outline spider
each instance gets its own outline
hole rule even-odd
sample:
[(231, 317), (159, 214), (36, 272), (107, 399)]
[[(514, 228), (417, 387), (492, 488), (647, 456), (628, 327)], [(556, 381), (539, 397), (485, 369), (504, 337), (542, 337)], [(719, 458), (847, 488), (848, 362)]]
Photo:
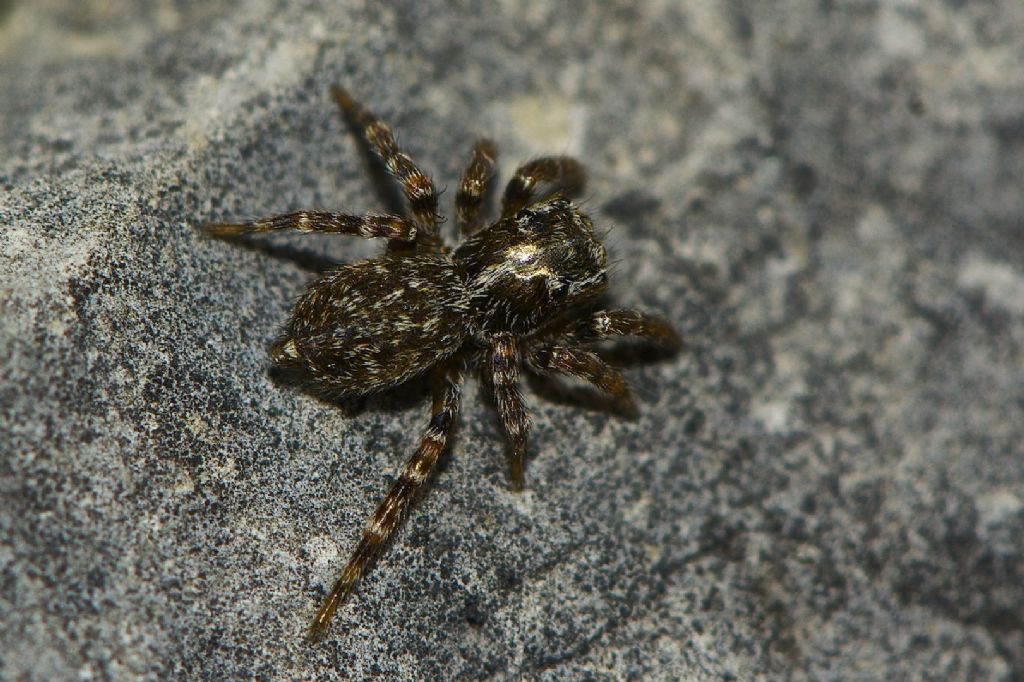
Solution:
[(477, 366), (490, 390), (510, 449), (511, 484), (516, 491), (524, 487), (524, 464), (530, 420), (517, 384), (522, 366), (540, 375), (568, 375), (584, 379), (631, 411), (632, 399), (624, 377), (586, 346), (616, 334), (642, 337), (671, 350), (680, 346), (680, 338), (664, 319), (632, 310), (593, 310), (595, 300), (607, 289), (606, 252), (588, 217), (563, 194), (581, 190), (585, 175), (581, 163), (566, 156), (544, 156), (519, 166), (504, 191), (500, 220), (479, 230), (482, 200), (494, 172), (497, 148), (489, 139), (476, 141), (455, 198), (461, 244), (453, 250), (442, 241), (436, 186), (397, 144), (389, 128), (340, 87), (333, 87), (331, 95), (401, 185), (412, 215), (361, 215), (301, 211), (245, 222), (203, 224), (204, 233), (218, 237), (289, 230), (388, 238), (388, 247), (380, 258), (338, 266), (310, 285), (269, 351), (275, 364), (302, 371), (315, 387), (338, 398), (360, 397), (395, 387), (428, 372), (433, 393), (432, 416), (416, 450), (368, 522), (353, 553), (307, 633), (311, 641), (322, 637), (332, 616), (379, 557), (403, 521), (417, 492), (428, 481), (449, 441), (460, 405), (460, 386), (467, 367)]

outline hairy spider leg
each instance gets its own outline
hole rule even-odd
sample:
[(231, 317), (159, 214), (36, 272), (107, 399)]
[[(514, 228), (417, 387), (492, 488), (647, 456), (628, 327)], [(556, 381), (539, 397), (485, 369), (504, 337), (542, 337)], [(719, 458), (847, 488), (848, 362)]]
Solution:
[(636, 407), (629, 387), (625, 379), (619, 371), (610, 366), (595, 353), (581, 348), (571, 347), (553, 343), (529, 351), (526, 358), (531, 367), (541, 374), (550, 374), (555, 373), (574, 376), (589, 382), (605, 393), (617, 400), (622, 410), (631, 415), (636, 414)]
[(421, 228), (420, 242), (440, 247), (438, 204), (437, 192), (433, 183), (398, 145), (389, 127), (349, 95), (345, 88), (335, 85), (330, 92), (346, 114), (362, 127), (364, 136), (382, 160), (390, 174), (398, 180), (408, 201), (417, 225)]
[(530, 426), (529, 419), (518, 385), (520, 356), (515, 336), (508, 333), (500, 333), (493, 336), (490, 341), (490, 368), (489, 375), (499, 417), (508, 438), (511, 449), (510, 458), (511, 484), (515, 490), (522, 490), (525, 484), (524, 465), (528, 431)]
[(229, 236), (253, 233), (293, 230), (308, 233), (331, 233), (357, 235), (366, 238), (382, 237), (404, 241), (414, 241), (418, 230), (413, 222), (400, 216), (371, 214), (362, 216), (321, 212), (300, 211), (255, 220), (236, 223), (205, 223), (199, 227), (210, 236)]
[(420, 445), (406, 464), (399, 477), (369, 520), (362, 537), (339, 578), (317, 614), (309, 630), (308, 639), (316, 641), (322, 637), (333, 614), (353, 590), (360, 578), (367, 573), (386, 547), (388, 542), (401, 525), (417, 492), (433, 473), (451, 435), (460, 406), (461, 372), (453, 363), (437, 368), (433, 383), (432, 421), (421, 437)]
[(556, 189), (562, 190), (570, 194), (580, 191), (585, 183), (586, 176), (584, 166), (576, 159), (565, 156), (545, 156), (524, 163), (516, 171), (506, 186), (502, 203), (502, 218), (511, 217), (534, 200), (534, 193), (539, 183), (549, 183)]
[(565, 342), (589, 343), (613, 336), (634, 336), (649, 340), (669, 350), (676, 350), (682, 346), (681, 338), (664, 318), (628, 309), (596, 310), (589, 317), (569, 325), (560, 337)]
[(469, 162), (461, 179), (455, 199), (455, 203), (460, 235), (464, 238), (476, 232), (479, 227), (479, 216), (482, 202), (490, 180), (493, 176), (498, 152), (496, 145), (489, 139), (479, 139), (471, 150)]

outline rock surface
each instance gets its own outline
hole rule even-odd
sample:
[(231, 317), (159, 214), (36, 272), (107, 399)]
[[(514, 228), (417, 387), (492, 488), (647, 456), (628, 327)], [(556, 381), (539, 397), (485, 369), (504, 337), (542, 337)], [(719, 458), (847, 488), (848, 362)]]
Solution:
[[(986, 2), (532, 2), (469, 3), (260, 0), (130, 2), (126, 0), (0, 1), (0, 576), (0, 677), (7, 679), (867, 679), (1004, 680), (1024, 678), (1024, 192), (1024, 6), (1017, 0)], [(372, 400), (353, 415), (292, 387), (270, 371), (265, 349), (297, 294), (323, 264), (371, 255), (380, 246), (355, 239), (283, 237), (242, 245), (199, 239), (196, 221), (320, 207), (360, 212), (388, 206), (326, 91), (343, 82), (392, 124), (409, 150), (452, 195), (472, 136), (486, 132), (501, 144), (503, 177), (523, 158), (550, 151), (577, 154), (592, 170), (585, 201), (617, 261), (612, 300), (667, 314), (689, 342), (686, 354), (627, 369), (640, 395), (640, 416), (629, 422), (569, 395), (527, 390), (535, 421), (526, 494), (509, 492), (500, 431), (474, 381), (467, 389), (461, 429), (447, 464), (394, 546), (318, 647), (304, 645), (301, 633), (426, 420), (426, 402), (415, 392)]]

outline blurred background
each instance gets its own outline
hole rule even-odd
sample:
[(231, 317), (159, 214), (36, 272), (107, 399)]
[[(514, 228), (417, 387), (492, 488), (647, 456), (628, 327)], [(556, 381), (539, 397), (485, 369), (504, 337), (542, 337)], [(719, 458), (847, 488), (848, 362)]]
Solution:
[[(1015, 0), (980, 3), (865, 0), (570, 2), (511, 0), (480, 2), (0, 0), (0, 677), (7, 679), (320, 679), (1020, 679), (1024, 674), (1024, 419), (1024, 5)], [(473, 138), (486, 133), (500, 145), (501, 183), (522, 160), (550, 152), (576, 155), (591, 174), (582, 199), (616, 262), (608, 304), (663, 313), (687, 340), (685, 353), (653, 363), (612, 348), (639, 394), (639, 417), (629, 421), (574, 392), (525, 389), (534, 420), (526, 493), (509, 492), (502, 435), (488, 403), (470, 380), (459, 432), (447, 463), (397, 541), (316, 648), (301, 641), (306, 625), (427, 420), (425, 395), (380, 396), (353, 415), (287, 384), (271, 371), (265, 348), (308, 282), (329, 264), (375, 255), (381, 245), (353, 238), (283, 236), (237, 244), (200, 239), (196, 223), (298, 210), (383, 211), (394, 201), (326, 93), (340, 82), (382, 117), (440, 187), (446, 214)]]

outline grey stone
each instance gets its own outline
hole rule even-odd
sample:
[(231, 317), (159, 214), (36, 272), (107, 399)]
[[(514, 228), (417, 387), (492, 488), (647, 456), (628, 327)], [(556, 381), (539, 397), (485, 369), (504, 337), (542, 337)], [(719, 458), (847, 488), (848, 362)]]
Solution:
[[(620, 2), (383, 3), (258, 0), (129, 2), (125, 0), (0, 2), (0, 677), (7, 679), (864, 679), (1007, 680), (1024, 678), (1024, 228), (1024, 6), (1019, 2)], [(470, 381), (457, 440), (441, 474), (386, 557), (340, 613), (327, 641), (310, 648), (301, 635), (375, 505), (426, 423), (426, 401), (415, 389), (377, 398), (352, 413), (302, 391), (272, 373), (264, 350), (296, 297), (324, 263), (370, 256), (380, 246), (352, 238), (278, 237), (242, 245), (200, 239), (198, 221), (319, 207), (360, 212), (389, 206), (326, 92), (340, 81), (392, 124), (412, 154), (452, 193), (473, 135), (486, 132), (501, 144), (503, 177), (522, 159), (549, 151), (577, 154), (592, 170), (585, 202), (616, 257), (612, 301), (665, 313), (687, 338), (687, 353), (645, 364), (620, 351), (642, 403), (636, 421), (621, 420), (593, 402), (527, 388), (534, 417), (528, 492), (509, 492), (502, 438), (488, 404)]]

